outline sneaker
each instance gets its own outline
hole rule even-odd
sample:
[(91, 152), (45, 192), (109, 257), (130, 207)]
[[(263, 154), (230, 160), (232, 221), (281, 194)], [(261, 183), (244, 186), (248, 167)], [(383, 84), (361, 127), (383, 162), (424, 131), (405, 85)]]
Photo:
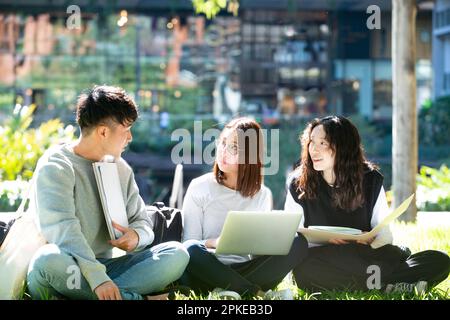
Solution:
[(294, 294), (293, 290), (289, 289), (284, 289), (282, 290), (278, 290), (274, 291), (270, 290), (266, 291), (263, 296), (263, 300), (294, 300)]
[(242, 299), (239, 293), (229, 290), (225, 290), (221, 288), (217, 288), (212, 291), (208, 294), (207, 300), (240, 300)]
[(389, 294), (392, 293), (413, 293), (417, 292), (418, 296), (424, 293), (427, 289), (427, 285), (428, 285), (426, 281), (419, 281), (416, 283), (404, 283), (404, 282), (392, 284), (388, 284), (386, 288), (385, 292)]

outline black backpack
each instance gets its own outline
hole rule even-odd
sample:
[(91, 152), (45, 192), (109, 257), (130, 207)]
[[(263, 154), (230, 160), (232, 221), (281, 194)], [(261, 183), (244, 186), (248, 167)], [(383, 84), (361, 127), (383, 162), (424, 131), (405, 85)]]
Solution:
[(12, 226), (15, 221), (15, 218), (7, 223), (0, 221), (0, 246), (1, 246), (7, 235)]
[(149, 217), (153, 223), (153, 229), (155, 236), (154, 240), (149, 247), (152, 247), (161, 243), (169, 241), (176, 241), (181, 242), (183, 228), (181, 211), (175, 208), (168, 207), (167, 208), (163, 202), (156, 202), (151, 205), (146, 207), (147, 213)]

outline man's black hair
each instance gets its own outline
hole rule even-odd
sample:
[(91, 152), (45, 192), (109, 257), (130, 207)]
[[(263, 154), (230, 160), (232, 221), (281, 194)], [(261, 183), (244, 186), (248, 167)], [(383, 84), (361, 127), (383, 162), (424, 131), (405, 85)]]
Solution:
[(129, 96), (122, 88), (102, 85), (103, 86), (95, 86), (87, 93), (80, 95), (77, 102), (76, 120), (82, 132), (86, 134), (89, 134), (93, 128), (100, 124), (108, 124), (112, 119), (112, 121), (125, 126), (131, 125), (138, 117), (138, 108), (132, 97)]

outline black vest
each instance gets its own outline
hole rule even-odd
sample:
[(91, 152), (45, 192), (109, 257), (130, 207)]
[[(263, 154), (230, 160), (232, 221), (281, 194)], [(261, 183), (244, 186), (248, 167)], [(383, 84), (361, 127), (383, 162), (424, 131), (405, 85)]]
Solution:
[(331, 193), (332, 189), (322, 177), (320, 180), (319, 187), (319, 191), (316, 199), (298, 199), (299, 193), (294, 179), (290, 182), (289, 190), (294, 200), (302, 206), (305, 218), (304, 225), (306, 227), (314, 225), (323, 226), (338, 226), (354, 228), (364, 231), (371, 231), (371, 225), (372, 213), (383, 183), (383, 176), (376, 170), (371, 171), (367, 170), (364, 175), (363, 181), (364, 201), (362, 206), (353, 211), (350, 211), (339, 208), (335, 208), (332, 204), (332, 200)]

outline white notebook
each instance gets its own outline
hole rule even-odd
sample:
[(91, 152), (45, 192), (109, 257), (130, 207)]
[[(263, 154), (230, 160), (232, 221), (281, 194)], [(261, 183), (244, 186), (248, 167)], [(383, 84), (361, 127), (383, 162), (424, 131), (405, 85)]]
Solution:
[(124, 201), (117, 167), (117, 163), (103, 162), (95, 162), (93, 165), (94, 173), (96, 180), (104, 213), (107, 226), (111, 240), (115, 240), (121, 237), (122, 233), (113, 227), (112, 221), (124, 227), (128, 227), (128, 220), (126, 212), (126, 207)]
[(369, 232), (363, 234), (361, 230), (351, 228), (331, 226), (311, 226), (308, 228), (299, 228), (298, 232), (302, 233), (310, 243), (325, 244), (331, 239), (354, 240), (366, 241), (376, 236), (379, 232), (407, 210), (415, 195), (413, 194), (408, 198), (398, 207), (394, 210)]

